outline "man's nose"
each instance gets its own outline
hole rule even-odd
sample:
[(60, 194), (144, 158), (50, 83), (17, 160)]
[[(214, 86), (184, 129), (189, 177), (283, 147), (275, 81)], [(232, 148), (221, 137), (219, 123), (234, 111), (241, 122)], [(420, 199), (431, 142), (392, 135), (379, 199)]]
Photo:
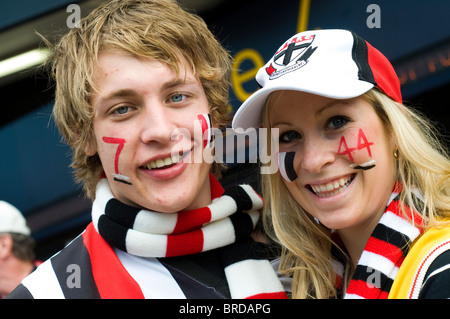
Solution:
[(141, 134), (140, 134), (142, 142), (147, 143), (153, 142), (164, 143), (168, 143), (172, 138), (172, 133), (176, 128), (170, 115), (168, 111), (161, 102), (153, 102), (144, 108), (142, 117), (139, 123), (141, 127)]

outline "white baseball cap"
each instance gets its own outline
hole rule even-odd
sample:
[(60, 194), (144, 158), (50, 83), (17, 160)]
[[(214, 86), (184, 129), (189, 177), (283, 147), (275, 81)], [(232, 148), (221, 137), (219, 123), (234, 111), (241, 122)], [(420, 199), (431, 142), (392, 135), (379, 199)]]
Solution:
[(258, 72), (255, 78), (261, 88), (250, 96), (237, 111), (233, 119), (232, 128), (257, 128), (261, 126), (262, 111), (266, 100), (271, 93), (278, 90), (295, 90), (337, 99), (345, 99), (357, 97), (365, 93), (374, 87), (378, 88), (395, 101), (401, 103), (402, 99), (399, 80), (392, 65), (385, 56), (366, 41), (351, 31), (345, 30), (334, 29), (330, 30), (313, 30), (300, 33), (293, 36), (283, 43), (273, 56)]
[(4, 201), (0, 201), (0, 233), (17, 233), (26, 235), (30, 235), (30, 230), (27, 226), (26, 221), (21, 212), (17, 208), (10, 204)]

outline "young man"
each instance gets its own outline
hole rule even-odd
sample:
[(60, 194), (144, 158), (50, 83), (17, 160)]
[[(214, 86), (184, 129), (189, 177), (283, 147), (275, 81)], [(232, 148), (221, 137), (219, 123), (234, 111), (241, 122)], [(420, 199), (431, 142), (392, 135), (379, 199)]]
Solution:
[(81, 21), (80, 28), (71, 29), (54, 49), (53, 69), (57, 84), (54, 117), (59, 129), (73, 151), (73, 166), (89, 197), (93, 199), (92, 222), (83, 233), (59, 253), (44, 263), (11, 294), (11, 298), (215, 298), (286, 297), (282, 287), (272, 267), (250, 235), (258, 219), (263, 200), (246, 184), (224, 191), (212, 172), (219, 172), (215, 164), (210, 164), (202, 158), (204, 149), (211, 147), (208, 135), (214, 127), (224, 127), (227, 123), (227, 100), (231, 62), (229, 55), (216, 40), (200, 18), (184, 11), (172, 0), (115, 0), (102, 5)]

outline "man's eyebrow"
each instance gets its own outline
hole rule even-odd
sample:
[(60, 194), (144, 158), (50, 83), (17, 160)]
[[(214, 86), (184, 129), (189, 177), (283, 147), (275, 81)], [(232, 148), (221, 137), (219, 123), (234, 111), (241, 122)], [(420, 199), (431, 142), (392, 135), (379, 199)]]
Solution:
[[(138, 94), (135, 90), (127, 88), (125, 89), (120, 89), (109, 93), (103, 96), (97, 96), (96, 100), (97, 104), (98, 102), (107, 101), (111, 99), (123, 97), (130, 97), (137, 96)], [(195, 84), (197, 82), (196, 81), (188, 78), (186, 79), (181, 78), (177, 78), (172, 81), (169, 81), (163, 84), (162, 89), (170, 89), (178, 86)]]
[(134, 90), (130, 89), (119, 89), (121, 90), (114, 91), (104, 96), (98, 96), (97, 102), (98, 101), (103, 101), (108, 100), (119, 97), (126, 97), (135, 96), (136, 94), (136, 92)]
[(177, 78), (172, 81), (168, 82), (167, 82), (163, 85), (163, 89), (168, 89), (176, 87), (182, 85), (187, 85), (196, 84), (196, 81), (192, 79), (186, 78)]

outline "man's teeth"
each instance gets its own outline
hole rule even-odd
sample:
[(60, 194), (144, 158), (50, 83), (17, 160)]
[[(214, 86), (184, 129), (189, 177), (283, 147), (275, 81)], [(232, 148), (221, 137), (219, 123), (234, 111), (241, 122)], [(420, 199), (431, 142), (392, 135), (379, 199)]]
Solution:
[(315, 194), (320, 197), (328, 197), (336, 195), (345, 190), (352, 181), (354, 177), (355, 176), (347, 176), (349, 177), (342, 178), (329, 183), (318, 185), (310, 185)]
[(159, 159), (152, 161), (144, 166), (145, 168), (150, 169), (161, 168), (165, 166), (170, 166), (168, 165), (176, 164), (180, 161), (180, 157), (182, 157), (178, 154), (175, 154), (170, 157), (165, 158), (163, 159)]

